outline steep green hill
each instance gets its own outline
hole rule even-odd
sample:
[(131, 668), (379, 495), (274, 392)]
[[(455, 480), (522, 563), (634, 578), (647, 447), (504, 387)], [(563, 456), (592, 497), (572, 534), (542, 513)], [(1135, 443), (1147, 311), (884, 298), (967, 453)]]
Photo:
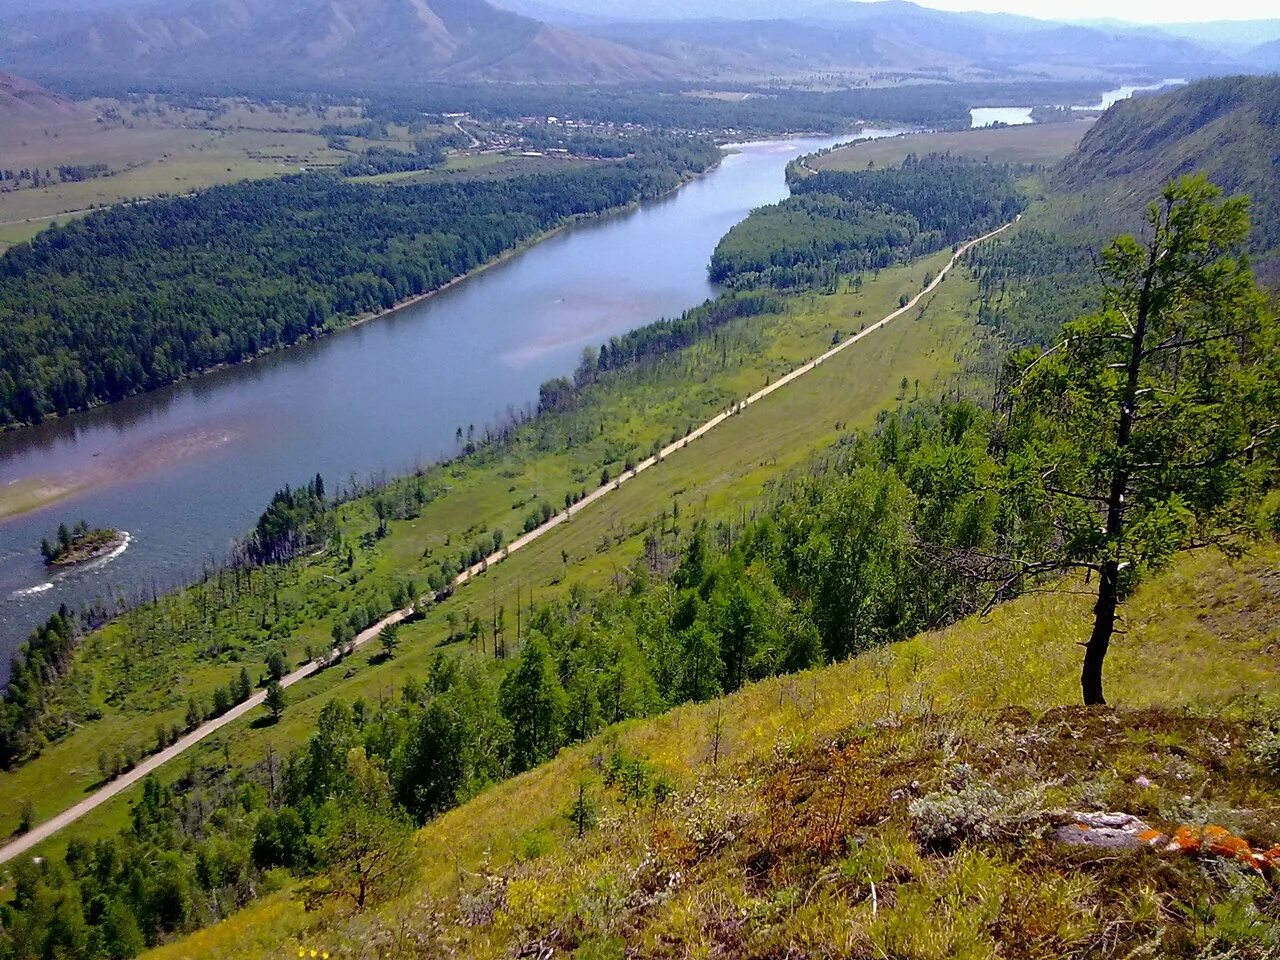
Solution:
[(1280, 77), (1235, 77), (1207, 79), (1158, 96), (1131, 98), (1112, 107), (1087, 134), (1076, 151), (1060, 167), (1057, 186), (1067, 194), (1086, 193), (1096, 216), (1103, 211), (1133, 218), (1169, 179), (1202, 170), (1228, 194), (1247, 193), (1253, 198), (1252, 217), (1259, 250), (1272, 250), (1280, 244)]
[(728, 697), (619, 727), (481, 795), (418, 832), (412, 845), (413, 877), (383, 906), (355, 914), (335, 905), (310, 913), (288, 892), (152, 955), (218, 959), (296, 956), (299, 948), (355, 957), (377, 945), (381, 957), (855, 956), (859, 957), (1270, 956), (1280, 941), (1280, 918), (1271, 889), (1253, 869), (1221, 855), (1073, 847), (1048, 839), (1063, 810), (1098, 810), (1132, 814), (1166, 835), (1185, 825), (1219, 825), (1262, 849), (1280, 840), (1280, 784), (1271, 729), (1280, 688), (1274, 650), (1280, 638), (1272, 613), (1280, 600), (1275, 547), (1235, 566), (1211, 554), (1186, 560), (1139, 590), (1109, 677), (1118, 709), (1092, 712), (1073, 708), (1078, 639), (1088, 629), (1088, 600), (1069, 593), (1025, 598), (993, 613), (823, 669), (759, 683)]
[(1253, 267), (1262, 285), (1275, 289), (1280, 279), (1280, 77), (1236, 77), (1207, 79), (1157, 95), (1131, 98), (1110, 108), (1047, 180), (1047, 202), (1035, 206), (1007, 238), (976, 251), (969, 257), (982, 287), (981, 319), (1015, 342), (1045, 342), (1067, 319), (1096, 309), (1098, 292), (1094, 256), (1102, 241), (1119, 232), (1143, 233), (1145, 208), (1173, 178), (1202, 171), (1228, 195), (1249, 194), (1251, 201)]

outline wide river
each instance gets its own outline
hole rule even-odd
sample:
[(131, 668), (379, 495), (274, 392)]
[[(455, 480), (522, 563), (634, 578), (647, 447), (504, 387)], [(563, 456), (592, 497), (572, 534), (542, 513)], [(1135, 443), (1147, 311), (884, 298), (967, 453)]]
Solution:
[[(332, 488), (350, 478), (400, 472), (456, 453), (456, 428), (482, 427), (535, 402), (541, 382), (574, 369), (584, 347), (665, 316), (674, 316), (716, 294), (705, 269), (718, 240), (753, 208), (786, 197), (785, 166), (794, 157), (832, 145), (833, 139), (796, 139), (746, 145), (727, 155), (717, 169), (660, 201), (568, 229), (436, 296), (371, 323), (183, 384), (0, 438), (0, 483), (75, 489), (75, 493), (48, 507), (0, 522), (0, 677), (7, 675), (9, 653), (56, 607), (164, 588), (193, 576), (204, 562), (221, 560), (234, 540), (247, 532), (275, 490), (321, 473)], [(41, 563), (37, 545), (62, 523), (82, 520), (127, 531), (133, 539), (125, 553), (101, 565), (50, 578)], [(866, 138), (899, 131), (865, 131)]]

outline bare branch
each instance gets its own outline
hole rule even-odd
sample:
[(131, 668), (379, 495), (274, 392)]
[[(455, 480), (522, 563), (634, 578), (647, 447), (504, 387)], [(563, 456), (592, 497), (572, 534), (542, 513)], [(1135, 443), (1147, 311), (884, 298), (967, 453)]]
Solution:
[(1234, 339), (1240, 336), (1240, 331), (1233, 330), (1217, 335), (1181, 340), (1168, 340), (1143, 351), (1142, 356), (1144, 360), (1162, 351), (1186, 348), (1229, 339)]
[(1075, 499), (1106, 504), (1109, 502), (1108, 497), (1101, 495), (1083, 493), (1072, 491), (1050, 486), (1046, 484), (1043, 488), (1049, 493)]

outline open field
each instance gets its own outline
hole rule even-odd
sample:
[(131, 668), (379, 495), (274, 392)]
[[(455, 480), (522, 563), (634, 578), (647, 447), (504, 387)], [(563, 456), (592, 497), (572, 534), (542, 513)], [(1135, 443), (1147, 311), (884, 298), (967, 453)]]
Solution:
[[(157, 130), (136, 131), (117, 127), (96, 131), (96, 136), (87, 136), (67, 155), (42, 161), (49, 166), (59, 163), (107, 163), (112, 173), (89, 180), (0, 192), (0, 222), (33, 221), (54, 215), (169, 194), (179, 194), (245, 179), (279, 176), (309, 167), (335, 165), (345, 156), (328, 148), (323, 138), (313, 134), (257, 131)], [(0, 150), (0, 166), (16, 168), (24, 164)]]
[(534, 173), (551, 173), (602, 162), (569, 157), (530, 157), (517, 154), (488, 152), (451, 155), (442, 166), (420, 171), (410, 171), (350, 178), (358, 182), (397, 184), (449, 181), (502, 179)]
[(996, 163), (1055, 164), (1073, 151), (1095, 121), (1086, 119), (1057, 123), (1041, 123), (999, 128), (905, 134), (896, 137), (857, 142), (808, 159), (805, 164), (812, 170), (855, 170), (898, 165), (910, 154), (943, 153)]
[(5, 224), (0, 224), (0, 253), (17, 244), (29, 240), (42, 230), (55, 223), (64, 223), (76, 216), (70, 214), (65, 216), (56, 217)]
[[(845, 430), (869, 425), (878, 409), (897, 401), (900, 379), (919, 380), (926, 391), (973, 349), (973, 329), (968, 319), (971, 286), (957, 275), (941, 286), (919, 320), (915, 311), (742, 413), (497, 567), (403, 630), (404, 648), (393, 662), (372, 664), (368, 651), (290, 689), (294, 702), (280, 724), (267, 730), (239, 722), (221, 743), (206, 743), (194, 752), (199, 762), (210, 762), (226, 748), (233, 763), (255, 762), (269, 743), (281, 750), (305, 737), (323, 703), (332, 695), (379, 697), (409, 671), (424, 671), (445, 631), (447, 614), (502, 605), (509, 610), (567, 589), (569, 582), (601, 587), (638, 556), (648, 524), (679, 499), (683, 517), (735, 515), (769, 490), (770, 481), (830, 444)], [(330, 617), (345, 610), (350, 597), (368, 595), (362, 584), (392, 577), (418, 576), (449, 543), (465, 544), (482, 532), (516, 523), (524, 514), (511, 506), (598, 483), (601, 441), (566, 451), (522, 454), (426, 474), (448, 482), (448, 492), (431, 502), (418, 519), (391, 524), (391, 535), (360, 554), (356, 574), (342, 578), (336, 563), (325, 560), (272, 573), (263, 589), (280, 597), (281, 628), (264, 641), (210, 662), (195, 652), (210, 639), (199, 633), (178, 641), (167, 635), (144, 664), (137, 656), (158, 640), (138, 618), (125, 618), (85, 647), (85, 667), (68, 685), (74, 690), (117, 687), (122, 666), (140, 676), (130, 697), (102, 705), (103, 717), (51, 747), (0, 783), (0, 809), (16, 818), (14, 797), (35, 796), (39, 820), (72, 803), (97, 780), (98, 752), (128, 741), (149, 742), (156, 723), (179, 721), (188, 696), (226, 683), (244, 661), (255, 663), (267, 648), (285, 648), (296, 663), (304, 645), (327, 648)], [(647, 451), (654, 441), (667, 439), (826, 348), (835, 329), (857, 329), (857, 312), (878, 318), (946, 259), (941, 255), (868, 281), (860, 294), (797, 298), (786, 315), (751, 319), (719, 334), (720, 343), (691, 348), (654, 378), (592, 399), (614, 447)], [(122, 822), (128, 802), (119, 799), (92, 815), (67, 834), (95, 832)], [(351, 540), (374, 523), (369, 502), (347, 507), (344, 525)], [(699, 375), (707, 382), (693, 397), (687, 389), (688, 380)], [(235, 620), (256, 618), (248, 604)]]
[[(51, 175), (38, 187), (25, 178), (18, 188), (0, 189), (0, 254), (56, 222), (119, 203), (186, 194), (220, 185), (335, 167), (372, 148), (412, 152), (418, 139), (457, 133), (453, 124), (415, 128), (393, 124), (370, 131), (361, 106), (305, 107), (211, 97), (200, 106), (181, 104), (152, 96), (130, 100), (91, 100), (80, 102), (73, 111), (44, 122), (0, 120), (0, 170), (34, 170), (52, 174), (59, 166), (106, 166), (107, 173), (88, 179), (62, 181)], [(451, 155), (443, 166), (423, 171), (409, 171), (355, 178), (364, 182), (393, 184), (450, 180), (503, 179), (528, 173), (553, 172), (594, 161), (552, 156), (525, 156), (518, 152), (491, 150)]]
[(305, 169), (336, 166), (368, 146), (412, 148), (413, 139), (404, 128), (388, 128), (386, 141), (349, 137), (338, 150), (321, 131), (324, 126), (357, 123), (364, 117), (359, 107), (306, 108), (230, 99), (210, 99), (205, 110), (148, 97), (134, 100), (90, 100), (77, 104), (78, 112), (41, 122), (11, 120), (0, 122), (0, 169), (53, 171), (60, 166), (106, 165), (108, 173), (92, 179), (51, 183), (37, 188), (26, 181), (21, 189), (0, 191), (0, 251), (48, 226), (51, 217), (146, 198), (184, 193), (246, 179), (280, 176)]

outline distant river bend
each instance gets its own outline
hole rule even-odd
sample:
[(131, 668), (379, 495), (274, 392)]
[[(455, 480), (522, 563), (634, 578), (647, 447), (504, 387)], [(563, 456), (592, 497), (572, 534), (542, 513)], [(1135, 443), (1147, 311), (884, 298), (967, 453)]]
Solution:
[[(569, 228), (431, 298), (382, 319), (256, 361), (0, 438), (0, 484), (70, 490), (57, 504), (0, 523), (0, 674), (6, 673), (9, 654), (61, 602), (76, 607), (98, 598), (164, 587), (197, 573), (202, 563), (223, 558), (233, 540), (248, 531), (276, 488), (322, 473), (332, 484), (382, 471), (400, 472), (456, 453), (456, 428), (481, 427), (535, 401), (541, 382), (574, 369), (584, 347), (696, 305), (718, 292), (707, 280), (706, 265), (719, 239), (752, 209), (786, 197), (785, 168), (790, 160), (852, 137), (759, 142), (735, 148), (718, 168), (660, 201)], [(130, 549), (106, 564), (55, 578), (47, 577), (37, 547), (63, 521), (130, 530)], [(893, 131), (865, 131), (863, 138), (897, 134)]]

